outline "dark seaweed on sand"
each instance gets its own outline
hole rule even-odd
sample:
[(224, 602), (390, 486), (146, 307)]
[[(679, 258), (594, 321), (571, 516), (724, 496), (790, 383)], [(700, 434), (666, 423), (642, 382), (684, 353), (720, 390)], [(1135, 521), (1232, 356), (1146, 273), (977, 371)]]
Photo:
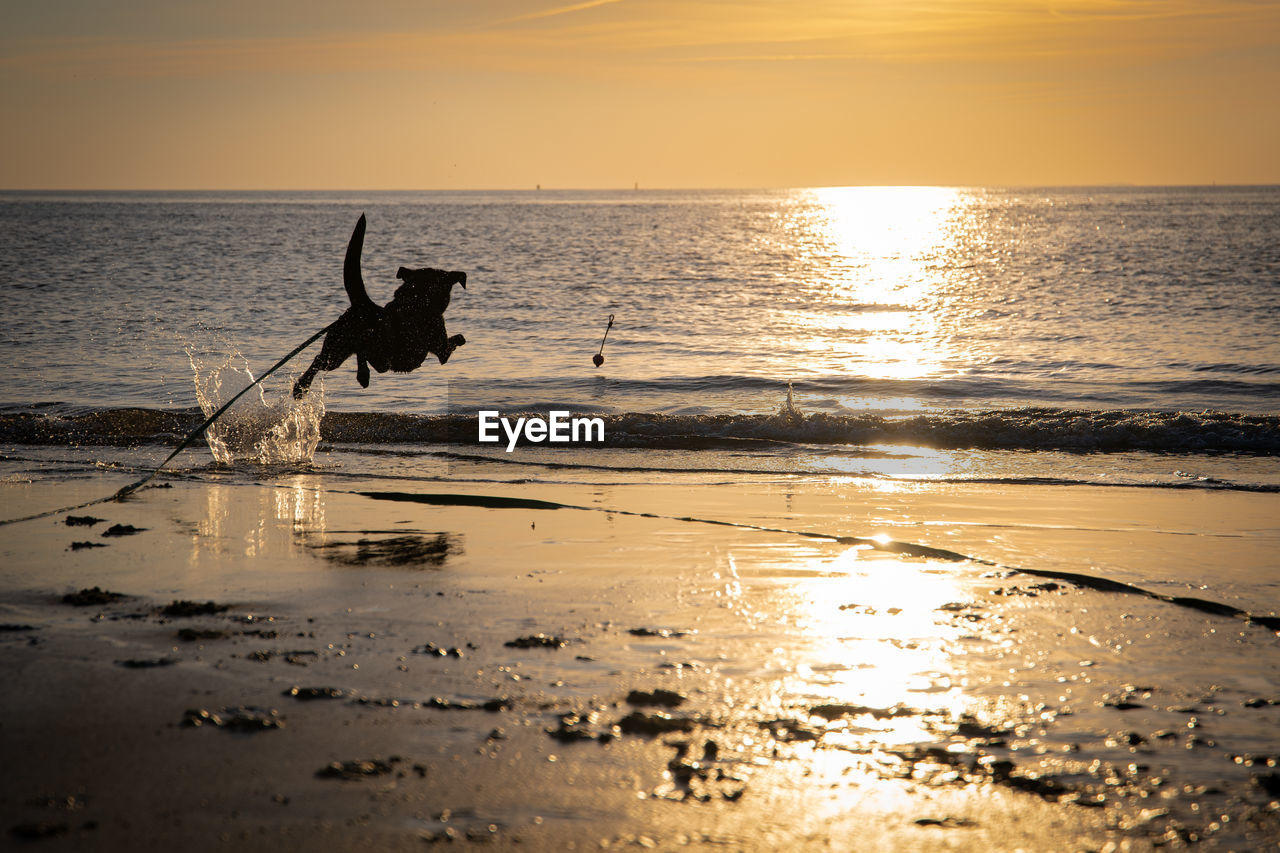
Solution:
[(284, 723), (275, 709), (265, 710), (243, 706), (214, 712), (203, 709), (190, 709), (185, 712), (182, 724), (187, 727), (198, 727), (209, 726), (232, 731), (251, 733), (282, 728)]
[(596, 740), (598, 736), (590, 730), (591, 724), (595, 722), (594, 715), (583, 716), (575, 713), (567, 713), (559, 716), (557, 727), (545, 729), (546, 733), (554, 739), (564, 742), (572, 742)]
[(73, 516), (69, 515), (64, 520), (65, 525), (70, 527), (79, 526), (92, 526), (105, 520), (105, 519), (89, 516)]
[(213, 615), (224, 612), (229, 609), (229, 605), (219, 605), (212, 601), (207, 601), (202, 603), (185, 600), (175, 600), (160, 610), (161, 615), (171, 617), (191, 617), (205, 615)]
[(958, 828), (972, 827), (977, 825), (974, 821), (964, 818), (960, 818), (952, 816), (947, 816), (943, 818), (917, 818), (914, 822), (916, 825), (929, 827)]
[(123, 524), (116, 524), (104, 531), (101, 535), (105, 537), (117, 537), (138, 534), (136, 533), (145, 532), (146, 528), (139, 528), (131, 525)]
[(616, 725), (623, 734), (632, 734), (652, 737), (657, 735), (678, 732), (687, 733), (698, 727), (699, 721), (689, 717), (672, 716), (661, 712), (649, 714), (639, 711), (634, 711), (618, 721)]
[(69, 826), (65, 822), (49, 821), (21, 823), (10, 828), (10, 834), (15, 838), (26, 841), (33, 841), (57, 837), (69, 833)]
[(135, 669), (143, 669), (163, 667), (172, 665), (176, 663), (178, 659), (167, 658), (141, 659), (128, 659), (116, 661), (117, 664), (126, 668)]
[(567, 641), (561, 638), (540, 633), (535, 635), (517, 638), (503, 644), (504, 646), (514, 648), (560, 648), (566, 645)]
[(1271, 772), (1271, 773), (1260, 774), (1254, 777), (1254, 782), (1270, 796), (1275, 797), (1280, 797), (1280, 773)]
[(178, 639), (187, 642), (193, 642), (207, 640), (214, 640), (225, 639), (229, 637), (228, 633), (224, 631), (212, 629), (202, 629), (182, 628), (177, 633)]
[(656, 689), (652, 691), (645, 691), (633, 690), (628, 693), (626, 700), (628, 704), (639, 706), (651, 706), (678, 707), (686, 701), (686, 697), (676, 692), (662, 689)]
[(320, 699), (340, 699), (351, 695), (351, 691), (341, 688), (324, 686), (320, 687), (304, 687), (294, 686), (285, 691), (283, 695), (302, 701), (308, 701)]
[(629, 629), (628, 633), (634, 636), (645, 637), (678, 638), (687, 636), (688, 632), (673, 629), (663, 628), (656, 628), (641, 627)]
[(311, 546), (328, 560), (342, 565), (361, 566), (421, 566), (438, 567), (443, 565), (451, 555), (459, 553), (460, 549), (454, 537), (446, 533), (438, 533), (433, 535), (406, 535), (379, 539), (371, 538), (362, 538), (354, 542), (335, 542)]
[(847, 716), (854, 717), (865, 715), (869, 715), (876, 719), (888, 719), (898, 717), (918, 716), (923, 712), (901, 705), (885, 708), (879, 708), (855, 704), (829, 703), (812, 706), (809, 710), (809, 714), (831, 720)]
[(335, 761), (317, 771), (316, 776), (320, 778), (334, 778), (346, 780), (354, 780), (391, 773), (393, 769), (393, 764), (398, 763), (401, 759), (397, 757), (392, 757), (384, 761), (377, 759), (371, 759), (343, 762)]
[(449, 656), (462, 659), (463, 655), (462, 649), (455, 647), (448, 648), (437, 646), (433, 643), (426, 643), (425, 645), (413, 648), (412, 653), (441, 657)]
[(62, 603), (78, 607), (98, 606), (111, 603), (127, 597), (122, 594), (105, 590), (96, 586), (91, 588), (85, 588), (75, 593), (69, 593), (63, 596)]
[(505, 697), (499, 697), (487, 700), (481, 703), (464, 700), (451, 700), (440, 697), (434, 697), (423, 703), (424, 707), (440, 710), (481, 710), (492, 713), (510, 710), (513, 706), (512, 701)]

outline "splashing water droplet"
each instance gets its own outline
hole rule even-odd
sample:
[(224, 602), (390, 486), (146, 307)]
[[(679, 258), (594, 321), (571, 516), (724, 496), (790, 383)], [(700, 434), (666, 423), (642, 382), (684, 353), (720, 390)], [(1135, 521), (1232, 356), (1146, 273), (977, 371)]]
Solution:
[[(264, 464), (303, 463), (311, 461), (320, 439), (320, 424), (325, 412), (322, 380), (318, 381), (303, 399), (295, 400), (291, 395), (292, 376), (276, 381), (265, 382), (227, 411), (206, 430), (205, 437), (215, 460), (220, 463), (253, 462)], [(246, 359), (231, 346), (229, 352), (197, 352), (195, 347), (188, 345), (186, 351), (193, 369), (197, 400), (206, 417), (210, 416), (228, 399), (254, 381)]]
[(785, 423), (800, 423), (804, 421), (805, 417), (803, 413), (794, 406), (792, 381), (788, 381), (787, 392), (786, 398), (784, 402), (777, 413), (777, 418)]

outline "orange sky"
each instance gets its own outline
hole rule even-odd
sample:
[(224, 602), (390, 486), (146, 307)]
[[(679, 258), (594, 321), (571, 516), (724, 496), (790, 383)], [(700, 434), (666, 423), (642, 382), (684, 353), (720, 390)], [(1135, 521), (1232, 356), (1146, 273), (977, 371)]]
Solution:
[(195, 2), (164, 0), (46, 0), (8, 5), (0, 17), (0, 188), (152, 188), (389, 189), (587, 187), (749, 187), (903, 184), (966, 185), (1280, 183), (1280, 4), (1271, 0), (871, 0), (763, 2), (759, 0), (598, 0), (566, 4), (504, 0), (302, 0)]

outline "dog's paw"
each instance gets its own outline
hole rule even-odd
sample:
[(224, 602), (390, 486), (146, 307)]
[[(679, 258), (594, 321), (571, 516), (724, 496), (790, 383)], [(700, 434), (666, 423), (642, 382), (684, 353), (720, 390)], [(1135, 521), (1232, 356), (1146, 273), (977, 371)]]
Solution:
[(455, 349), (465, 344), (467, 339), (461, 334), (455, 334), (448, 339), (451, 348)]
[(294, 399), (300, 400), (307, 394), (315, 374), (313, 370), (309, 369), (300, 375), (296, 380), (292, 388), (292, 395)]

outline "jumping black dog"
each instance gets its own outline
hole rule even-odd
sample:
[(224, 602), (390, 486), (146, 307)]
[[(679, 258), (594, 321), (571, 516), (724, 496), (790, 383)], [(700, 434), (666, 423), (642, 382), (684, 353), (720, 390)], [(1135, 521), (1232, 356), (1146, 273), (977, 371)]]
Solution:
[(420, 366), (429, 354), (435, 354), (443, 366), (454, 350), (467, 342), (461, 334), (448, 336), (442, 314), (450, 303), (452, 285), (459, 284), (466, 288), (466, 272), (427, 268), (417, 269), (399, 268), (397, 278), (404, 281), (386, 307), (379, 307), (370, 299), (362, 279), (360, 262), (367, 220), (362, 213), (349, 240), (344, 263), (344, 283), (351, 305), (328, 331), (320, 353), (294, 384), (293, 395), (298, 399), (306, 392), (317, 372), (335, 370), (352, 354), (357, 356), (357, 379), (362, 387), (368, 388), (370, 365), (380, 374), (387, 371), (408, 372)]

